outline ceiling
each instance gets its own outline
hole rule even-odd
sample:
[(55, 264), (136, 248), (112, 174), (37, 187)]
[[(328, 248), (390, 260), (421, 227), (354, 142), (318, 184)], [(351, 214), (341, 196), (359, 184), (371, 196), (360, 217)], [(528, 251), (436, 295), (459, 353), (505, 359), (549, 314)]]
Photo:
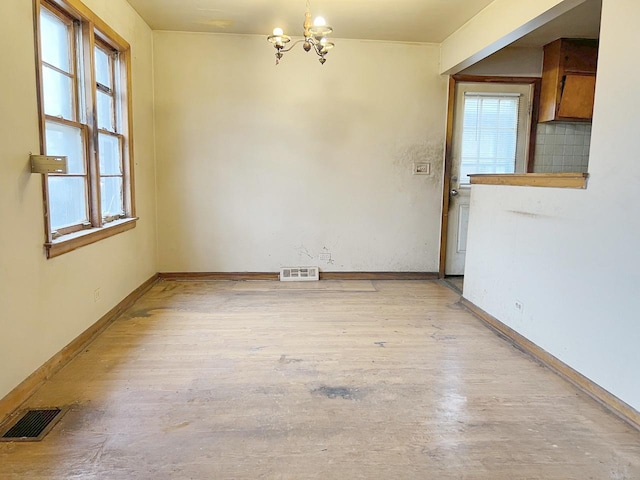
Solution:
[[(311, 0), (311, 15), (322, 15), (334, 29), (334, 38), (346, 38), (412, 42), (440, 43), (494, 0)], [(305, 0), (127, 0), (154, 30), (251, 34), (268, 35), (276, 27), (282, 27), (286, 33), (296, 36), (301, 35), (305, 9)]]
[(602, 4), (602, 0), (587, 0), (587, 1), (539, 28), (515, 42), (510, 46), (523, 47), (538, 47), (543, 46), (559, 38), (599, 38), (600, 23)]
[[(440, 43), (494, 0), (311, 0), (311, 16), (323, 15), (334, 29), (334, 38), (344, 38), (410, 42)], [(154, 30), (269, 35), (274, 27), (282, 27), (286, 33), (295, 36), (301, 35), (305, 8), (305, 0), (127, 0)], [(511, 45), (518, 47), (540, 47), (560, 37), (587, 38), (598, 38), (599, 34), (602, 0), (586, 0), (584, 3), (527, 35)]]

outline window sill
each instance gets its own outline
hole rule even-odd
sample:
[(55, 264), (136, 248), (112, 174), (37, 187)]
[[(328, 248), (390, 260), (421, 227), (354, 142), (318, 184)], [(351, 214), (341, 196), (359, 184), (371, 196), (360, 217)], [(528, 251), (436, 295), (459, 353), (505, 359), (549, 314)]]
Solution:
[(114, 221), (103, 227), (85, 230), (64, 236), (49, 243), (45, 243), (45, 247), (47, 258), (53, 258), (64, 254), (82, 247), (135, 228), (138, 217)]
[(520, 186), (539, 187), (562, 188), (585, 189), (587, 185), (588, 173), (528, 173), (526, 174), (474, 174), (470, 175), (472, 185), (497, 185)]

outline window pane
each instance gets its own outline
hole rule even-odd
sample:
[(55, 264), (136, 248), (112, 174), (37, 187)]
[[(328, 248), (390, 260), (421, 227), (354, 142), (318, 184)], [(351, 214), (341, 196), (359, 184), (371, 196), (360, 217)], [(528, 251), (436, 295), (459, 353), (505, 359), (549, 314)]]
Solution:
[(99, 91), (97, 93), (97, 108), (98, 128), (105, 129), (111, 131), (115, 131), (113, 123), (114, 114), (113, 109), (112, 97)]
[(464, 119), (464, 126), (467, 128), (476, 128), (478, 120), (479, 104), (479, 98), (465, 98)]
[(96, 77), (96, 81), (101, 84), (109, 88), (112, 88), (111, 75), (110, 64), (108, 55), (101, 49), (96, 47), (95, 49)]
[(49, 121), (46, 121), (46, 155), (59, 155), (68, 157), (68, 173), (73, 174), (85, 174), (84, 143), (81, 129), (72, 126), (64, 125)]
[(75, 120), (73, 110), (72, 79), (63, 74), (43, 65), (43, 92), (45, 107), (45, 114), (53, 116), (58, 116), (70, 120)]
[(121, 158), (121, 151), (119, 138), (111, 135), (100, 133), (99, 138), (100, 173), (104, 175), (122, 175)]
[(518, 118), (518, 108), (519, 102), (517, 98), (515, 99), (504, 99), (500, 100), (499, 107), (499, 120), (498, 127), (502, 129), (513, 129), (513, 125), (517, 125)]
[(481, 132), (480, 137), (480, 141), (478, 153), (476, 160), (479, 163), (492, 163), (492, 160), (495, 158), (497, 146), (497, 138), (496, 131), (489, 130)]
[[(498, 133), (497, 142), (497, 152), (496, 156), (498, 161), (504, 161), (508, 162), (516, 157), (517, 132), (514, 130), (509, 131), (502, 131)], [(517, 118), (515, 121), (517, 122)]]
[(87, 202), (85, 182), (85, 178), (80, 177), (48, 176), (51, 229), (54, 230), (64, 227), (74, 225), (88, 221), (87, 208)]
[(40, 18), (41, 25), (40, 36), (41, 40), (42, 60), (68, 73), (71, 73), (69, 26), (52, 13), (42, 7)]
[(479, 121), (482, 128), (488, 128), (492, 129), (497, 127), (498, 121), (498, 101), (494, 99), (481, 99), (480, 106), (479, 117), (480, 115)]
[(102, 216), (104, 217), (117, 215), (121, 215), (124, 213), (123, 202), (122, 181), (122, 177), (101, 177), (101, 196)]

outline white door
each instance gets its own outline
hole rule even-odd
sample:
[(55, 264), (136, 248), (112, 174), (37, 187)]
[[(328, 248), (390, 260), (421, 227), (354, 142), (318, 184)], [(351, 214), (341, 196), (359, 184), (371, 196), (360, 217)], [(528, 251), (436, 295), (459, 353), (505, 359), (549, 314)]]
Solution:
[(463, 275), (466, 250), (471, 188), (469, 174), (478, 173), (525, 173), (527, 159), (531, 116), (532, 84), (477, 83), (459, 82), (456, 85), (452, 147), (452, 163), (445, 272), (448, 275)]

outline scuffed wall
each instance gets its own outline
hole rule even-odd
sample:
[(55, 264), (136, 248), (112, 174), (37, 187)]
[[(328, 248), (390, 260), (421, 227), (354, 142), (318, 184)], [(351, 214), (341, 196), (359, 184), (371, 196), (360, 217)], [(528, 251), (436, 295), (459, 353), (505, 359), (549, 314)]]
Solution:
[[(281, 266), (318, 265), (325, 271), (438, 271), (438, 261), (447, 80), (438, 74), (438, 46), (338, 40), (325, 65), (300, 48), (286, 54), (279, 67), (274, 65), (273, 49), (262, 37), (155, 32), (155, 72), (159, 205), (159, 254), (161, 271), (277, 271)], [(431, 176), (412, 175), (413, 162), (431, 162)], [(331, 260), (320, 259), (320, 253), (331, 253)]]

